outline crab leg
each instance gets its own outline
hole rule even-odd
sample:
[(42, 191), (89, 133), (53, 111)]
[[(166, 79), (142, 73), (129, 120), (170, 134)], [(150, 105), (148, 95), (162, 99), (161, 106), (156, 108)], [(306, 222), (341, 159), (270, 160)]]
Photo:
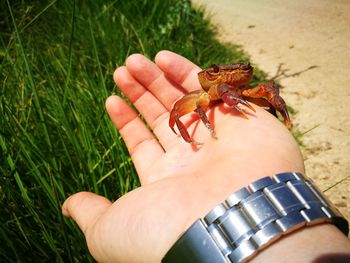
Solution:
[(240, 94), (239, 94), (234, 90), (232, 90), (230, 85), (226, 84), (222, 84), (218, 86), (218, 90), (219, 96), (228, 106), (232, 107), (240, 113), (244, 118), (248, 119), (248, 118), (244, 111), (237, 106), (238, 104), (242, 104), (250, 109), (255, 112), (255, 109), (245, 100), (241, 98), (240, 99)]
[(277, 117), (277, 114), (275, 108), (270, 104), (272, 103), (268, 102), (265, 98), (257, 98), (245, 97), (246, 100), (255, 104), (261, 107), (262, 107), (276, 117)]
[(202, 106), (198, 103), (197, 104), (197, 111), (200, 117), (200, 118), (210, 132), (212, 137), (216, 139), (217, 139), (216, 134), (213, 127), (212, 126), (205, 113), (205, 111)]
[(187, 142), (194, 144), (201, 144), (194, 141), (190, 136), (184, 124), (180, 121), (180, 117), (193, 111), (197, 110), (201, 120), (211, 132), (213, 136), (215, 136), (214, 131), (205, 113), (205, 111), (209, 104), (210, 98), (208, 94), (202, 90), (198, 90), (190, 93), (186, 95), (176, 102), (170, 114), (169, 123), (170, 128), (176, 133), (174, 128), (175, 123), (183, 139)]
[(266, 98), (269, 103), (279, 112), (280, 112), (284, 120), (285, 125), (289, 128), (291, 125), (291, 121), (286, 107), (286, 103), (285, 102), (281, 96), (279, 96), (279, 87), (273, 82), (269, 82), (257, 86), (253, 88), (243, 90), (242, 95), (252, 98)]

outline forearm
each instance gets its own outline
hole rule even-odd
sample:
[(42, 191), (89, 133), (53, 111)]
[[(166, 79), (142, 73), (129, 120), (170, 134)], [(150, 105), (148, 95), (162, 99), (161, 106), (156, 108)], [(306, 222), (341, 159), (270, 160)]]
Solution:
[(350, 243), (348, 238), (332, 224), (322, 224), (314, 226), (303, 228), (284, 237), (279, 239), (268, 247), (264, 249), (251, 260), (252, 263), (259, 262), (291, 262), (295, 263), (300, 262), (317, 262), (321, 263), (330, 262), (350, 262)]

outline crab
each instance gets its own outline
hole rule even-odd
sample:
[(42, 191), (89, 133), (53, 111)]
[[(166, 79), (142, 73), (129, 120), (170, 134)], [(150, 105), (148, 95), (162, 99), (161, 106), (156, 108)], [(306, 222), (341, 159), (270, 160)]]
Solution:
[(210, 68), (203, 70), (198, 73), (198, 78), (202, 89), (193, 91), (185, 95), (175, 102), (170, 114), (169, 123), (170, 128), (176, 133), (174, 126), (176, 125), (183, 139), (187, 142), (193, 144), (202, 144), (192, 139), (185, 125), (181, 122), (180, 117), (194, 111), (198, 113), (201, 120), (210, 132), (214, 139), (216, 136), (213, 126), (210, 122), (205, 112), (209, 106), (210, 102), (220, 100), (237, 111), (243, 118), (249, 119), (244, 110), (237, 105), (241, 104), (255, 113), (255, 109), (251, 106), (249, 102), (253, 103), (264, 108), (277, 117), (276, 110), (280, 113), (283, 118), (285, 125), (289, 128), (291, 124), (285, 101), (279, 94), (279, 87), (272, 81), (253, 87), (249, 85), (253, 75), (253, 67), (249, 64), (233, 64), (221, 65), (213, 64)]

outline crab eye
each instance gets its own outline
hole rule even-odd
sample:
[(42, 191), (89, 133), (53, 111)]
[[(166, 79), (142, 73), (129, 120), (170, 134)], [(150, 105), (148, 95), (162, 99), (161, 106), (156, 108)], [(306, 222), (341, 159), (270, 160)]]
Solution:
[(248, 64), (242, 64), (241, 67), (242, 70), (250, 70), (252, 68), (250, 64), (251, 63), (246, 63)]
[(213, 70), (213, 73), (219, 73), (220, 70), (218, 65), (216, 64), (214, 64), (211, 66)]

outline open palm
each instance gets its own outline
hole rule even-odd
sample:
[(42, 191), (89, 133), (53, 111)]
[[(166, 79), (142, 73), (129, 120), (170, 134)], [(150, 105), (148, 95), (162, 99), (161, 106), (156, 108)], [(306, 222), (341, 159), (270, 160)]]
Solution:
[(196, 75), (200, 68), (181, 56), (168, 51), (158, 52), (154, 63), (141, 55), (131, 55), (126, 62), (126, 66), (120, 67), (115, 71), (114, 78), (116, 83), (141, 114), (153, 132), (149, 130), (132, 108), (118, 96), (111, 96), (105, 104), (111, 119), (124, 139), (140, 178), (141, 186), (125, 195), (112, 204), (109, 200), (92, 193), (83, 192), (70, 196), (63, 205), (63, 213), (76, 221), (84, 233), (91, 253), (98, 262), (159, 262), (166, 252), (176, 240), (197, 218), (202, 216), (234, 191), (261, 177), (287, 171), (296, 171), (303, 172), (303, 161), (297, 145), (287, 129), (274, 117), (255, 105), (256, 113), (250, 115), (249, 121), (243, 118), (223, 104), (216, 105), (207, 113), (214, 124), (218, 139), (211, 138), (210, 134), (196, 116), (185, 116), (183, 119), (192, 135), (205, 145), (196, 148), (186, 142), (179, 136), (173, 133), (168, 125), (169, 113), (174, 102), (189, 91), (201, 89)]

